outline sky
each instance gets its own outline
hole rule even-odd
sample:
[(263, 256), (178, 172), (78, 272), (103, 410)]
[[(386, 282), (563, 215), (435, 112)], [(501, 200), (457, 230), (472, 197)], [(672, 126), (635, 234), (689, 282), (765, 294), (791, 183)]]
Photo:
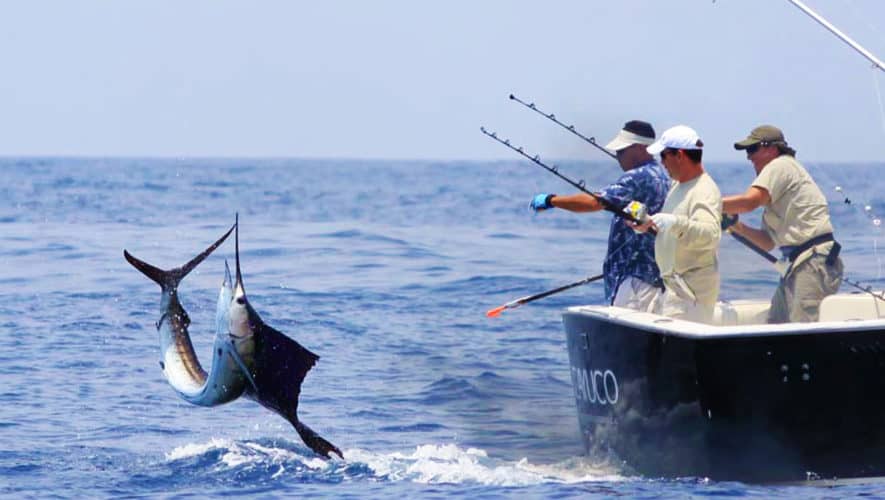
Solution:
[[(885, 161), (885, 118), (877, 93), (885, 94), (885, 72), (873, 70), (870, 63), (785, 0), (448, 0), (444, 1), (368, 0), (285, 1), (181, 0), (0, 0), (0, 156), (275, 157), (465, 160), (514, 159), (514, 154), (479, 133), (481, 125), (544, 157), (600, 160), (602, 155), (551, 122), (507, 99), (512, 93), (604, 143), (629, 119), (646, 119), (660, 132), (678, 123), (694, 127), (706, 143), (705, 160), (743, 161), (731, 145), (761, 123), (777, 124), (802, 157), (822, 161)], [(804, 0), (808, 4), (879, 57), (885, 59), (885, 0)]]

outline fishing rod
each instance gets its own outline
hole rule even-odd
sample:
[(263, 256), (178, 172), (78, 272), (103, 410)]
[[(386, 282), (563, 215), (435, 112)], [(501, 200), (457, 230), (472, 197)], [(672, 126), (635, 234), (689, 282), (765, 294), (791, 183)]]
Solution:
[[(732, 227), (727, 227), (726, 231), (737, 240), (773, 264), (777, 263), (778, 259), (770, 253), (766, 251), (748, 239), (733, 232)], [(885, 302), (885, 295), (881, 292), (877, 293), (872, 290), (871, 286), (864, 286), (857, 282), (843, 276), (842, 281), (854, 287), (863, 292), (867, 293), (876, 298)]]
[[(583, 180), (576, 182), (561, 174), (556, 166), (549, 166), (541, 161), (539, 155), (532, 156), (525, 152), (522, 147), (516, 147), (511, 144), (509, 140), (499, 138), (495, 132), (490, 132), (481, 126), (481, 132), (514, 151), (557, 176), (576, 188), (589, 195), (601, 203), (604, 209), (635, 223), (642, 223), (641, 217), (638, 218), (628, 211), (615, 207), (598, 195), (587, 190)], [(768, 252), (761, 248), (745, 237), (732, 231), (730, 228), (725, 229), (733, 238), (773, 264), (777, 262), (777, 258)], [(656, 235), (656, 231), (649, 229), (649, 233)]]
[(881, 292), (874, 292), (871, 286), (864, 286), (857, 282), (851, 280), (843, 276), (842, 281), (854, 287), (863, 292), (867, 293), (880, 300), (885, 302), (885, 295)]
[[(498, 137), (496, 133), (487, 131), (484, 127), (479, 127), (482, 133), (519, 154), (558, 177), (579, 190), (589, 195), (599, 202), (603, 209), (637, 224), (644, 222), (631, 213), (612, 204), (599, 195), (588, 190), (583, 179), (576, 182), (560, 173), (557, 166), (549, 166), (540, 160), (540, 156), (536, 155), (532, 156), (525, 152), (522, 147), (516, 147), (512, 145), (508, 139), (502, 139)], [(651, 228), (648, 232), (652, 234), (657, 234)]]
[(547, 114), (538, 109), (534, 103), (527, 103), (517, 97), (513, 94), (509, 94), (509, 98), (538, 113), (554, 122), (598, 149), (613, 159), (617, 160), (617, 156), (613, 154), (597, 143), (595, 137), (586, 137), (575, 129), (574, 125), (566, 125), (557, 119), (553, 113)]
[(885, 64), (873, 54), (854, 40), (837, 28), (824, 18), (799, 0), (787, 0), (817, 22), (872, 63), (873, 67), (885, 72)]
[(747, 238), (737, 233), (733, 232), (733, 226), (737, 221), (737, 217), (731, 218), (727, 214), (723, 214), (723, 217), (727, 217), (730, 223), (725, 227), (725, 231), (729, 234), (736, 240), (767, 260), (772, 264), (775, 264), (778, 260), (775, 256), (755, 244)]
[(536, 294), (519, 298), (498, 307), (491, 309), (485, 313), (487, 317), (497, 317), (505, 310), (515, 308), (527, 303), (582, 285), (597, 281), (604, 278), (604, 274), (594, 276), (585, 278), (576, 282), (543, 292)]

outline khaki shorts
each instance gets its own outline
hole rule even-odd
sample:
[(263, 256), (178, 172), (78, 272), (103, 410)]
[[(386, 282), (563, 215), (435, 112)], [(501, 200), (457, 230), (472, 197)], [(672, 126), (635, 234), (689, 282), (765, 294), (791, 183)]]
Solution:
[(655, 302), (654, 313), (678, 319), (708, 324), (712, 323), (714, 311), (714, 304), (705, 304), (681, 297), (669, 290), (666, 290), (660, 294)]
[(659, 288), (640, 279), (635, 277), (628, 277), (619, 286), (612, 305), (637, 310), (643, 312), (653, 312), (654, 303), (656, 298), (662, 292)]
[(781, 280), (772, 299), (768, 319), (768, 323), (807, 322), (818, 322), (820, 302), (827, 296), (834, 294), (838, 291), (842, 281), (843, 265), (841, 259), (837, 259), (833, 266), (826, 265), (827, 254), (816, 253), (795, 267)]

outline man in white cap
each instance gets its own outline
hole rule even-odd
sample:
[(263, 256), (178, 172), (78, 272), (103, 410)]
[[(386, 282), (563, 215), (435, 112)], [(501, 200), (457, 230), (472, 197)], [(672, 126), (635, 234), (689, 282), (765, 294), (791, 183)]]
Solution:
[[(745, 193), (726, 197), (723, 201), (723, 211), (727, 214), (735, 214), (730, 230), (748, 239), (764, 250), (770, 250), (778, 245), (782, 253), (782, 267), (785, 271), (772, 299), (768, 323), (801, 322), (817, 321), (819, 317), (819, 306), (824, 297), (837, 292), (841, 284), (843, 265), (838, 255), (841, 247), (834, 239), (826, 198), (808, 173), (795, 158), (796, 151), (789, 147), (780, 128), (769, 125), (763, 125), (753, 129), (747, 138), (734, 144), (735, 149), (744, 150), (757, 175), (751, 186)], [(753, 228), (737, 221), (736, 214), (752, 211), (764, 205), (761, 229)]]
[(661, 162), (674, 182), (660, 212), (651, 216), (649, 221), (634, 227), (639, 231), (656, 230), (655, 255), (665, 289), (655, 308), (656, 313), (687, 320), (710, 323), (719, 292), (718, 249), (721, 233), (721, 220), (722, 198), (717, 185), (701, 165), (703, 143), (692, 128), (681, 125), (666, 130), (659, 140), (646, 149), (651, 154), (660, 154)]
[[(613, 216), (610, 228), (607, 253), (603, 266), (606, 302), (617, 306), (646, 311), (650, 311), (661, 288), (660, 274), (654, 258), (654, 238), (650, 235), (636, 234), (621, 222), (619, 216)], [(622, 209), (633, 200), (643, 203), (651, 213), (658, 212), (664, 202), (670, 181), (663, 169), (645, 149), (654, 142), (656, 132), (648, 122), (634, 120), (626, 123), (613, 140), (605, 148), (614, 152), (624, 173), (613, 183), (595, 194), (611, 206)], [(535, 196), (530, 206), (535, 211), (558, 208), (574, 212), (595, 212), (603, 209), (602, 201), (585, 193), (561, 196), (543, 193)]]

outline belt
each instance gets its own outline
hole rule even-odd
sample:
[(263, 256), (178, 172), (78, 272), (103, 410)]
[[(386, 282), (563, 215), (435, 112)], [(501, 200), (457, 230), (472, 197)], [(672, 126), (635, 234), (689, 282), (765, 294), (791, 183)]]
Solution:
[(826, 233), (810, 239), (798, 245), (792, 246), (784, 246), (780, 247), (781, 251), (791, 263), (795, 261), (797, 257), (807, 250), (817, 245), (828, 242), (834, 241), (834, 245), (828, 255), (826, 261), (827, 265), (833, 265), (838, 257), (841, 249), (841, 245), (835, 241), (832, 233)]

